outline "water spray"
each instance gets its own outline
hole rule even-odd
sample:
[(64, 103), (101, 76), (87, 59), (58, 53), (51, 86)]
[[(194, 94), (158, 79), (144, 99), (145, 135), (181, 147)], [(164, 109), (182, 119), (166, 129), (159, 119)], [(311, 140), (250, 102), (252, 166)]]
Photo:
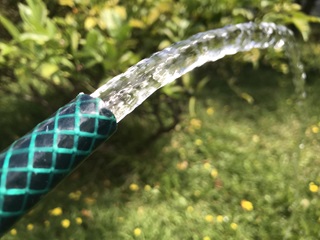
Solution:
[[(253, 49), (278, 48), (283, 48), (288, 56), (297, 56), (293, 34), (290, 30), (283, 26), (279, 26), (272, 23), (243, 23), (201, 33), (195, 35), (186, 40), (176, 43), (129, 68), (126, 72), (113, 78), (90, 95), (81, 93), (72, 101), (59, 109), (52, 116), (40, 123), (32, 130), (24, 136), (14, 142), (0, 154), (0, 236), (10, 229), (16, 221), (26, 213), (71, 172), (101, 144), (107, 140), (116, 130), (118, 122), (131, 112), (153, 93), (158, 89), (170, 83), (184, 74), (209, 61), (213, 62), (226, 56)], [(294, 76), (294, 83), (298, 92), (304, 94), (303, 90), (305, 75), (299, 57), (291, 57)]]

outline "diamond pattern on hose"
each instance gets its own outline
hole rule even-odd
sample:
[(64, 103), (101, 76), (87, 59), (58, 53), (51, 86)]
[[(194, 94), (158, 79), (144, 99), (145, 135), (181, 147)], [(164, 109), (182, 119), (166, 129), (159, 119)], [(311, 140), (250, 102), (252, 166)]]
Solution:
[(109, 110), (105, 109), (103, 101), (97, 98), (93, 98), (84, 94), (79, 94), (75, 100), (61, 108), (48, 119), (40, 123), (30, 132), (16, 141), (3, 152), (0, 155), (0, 234), (2, 234), (11, 227), (14, 222), (18, 219), (29, 209), (40, 200), (41, 197), (48, 192), (67, 175), (100, 144), (106, 140), (116, 130), (116, 120), (113, 114)]

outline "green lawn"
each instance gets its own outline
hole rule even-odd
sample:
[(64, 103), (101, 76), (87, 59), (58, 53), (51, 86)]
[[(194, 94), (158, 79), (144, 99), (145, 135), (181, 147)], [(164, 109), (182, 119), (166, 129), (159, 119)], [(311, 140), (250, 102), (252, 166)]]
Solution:
[(242, 99), (231, 90), (224, 80), (210, 82), (207, 89), (196, 99), (196, 116), (190, 116), (187, 111), (183, 114), (181, 122), (171, 131), (162, 135), (154, 141), (140, 143), (147, 131), (153, 130), (153, 125), (135, 115), (128, 116), (120, 125), (116, 136), (103, 146), (31, 213), (20, 221), (3, 239), (7, 240), (20, 239), (72, 239), (77, 240), (88, 239), (92, 240), (109, 239), (153, 239), (157, 240), (180, 239), (208, 240), (215, 239), (320, 239), (320, 205), (318, 186), (320, 179), (319, 169), (320, 113), (318, 98), (320, 89), (320, 82), (315, 79), (307, 85), (308, 98), (300, 105), (295, 101), (295, 95), (288, 76), (277, 74), (271, 69), (245, 70), (238, 84), (241, 90), (251, 95), (255, 100), (252, 105)]

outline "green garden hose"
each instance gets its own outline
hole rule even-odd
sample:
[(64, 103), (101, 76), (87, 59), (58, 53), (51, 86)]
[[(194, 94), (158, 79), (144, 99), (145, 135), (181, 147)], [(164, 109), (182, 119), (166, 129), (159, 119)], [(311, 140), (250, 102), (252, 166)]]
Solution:
[(48, 119), (40, 123), (30, 132), (13, 143), (4, 151), (0, 155), (0, 235), (2, 235), (11, 228), (14, 223), (31, 208), (46, 194), (53, 188), (95, 149), (99, 145), (107, 139), (115, 132), (117, 124), (116, 119), (112, 112), (105, 108), (105, 104), (101, 99), (92, 97), (85, 94), (79, 94), (73, 101), (62, 107)]

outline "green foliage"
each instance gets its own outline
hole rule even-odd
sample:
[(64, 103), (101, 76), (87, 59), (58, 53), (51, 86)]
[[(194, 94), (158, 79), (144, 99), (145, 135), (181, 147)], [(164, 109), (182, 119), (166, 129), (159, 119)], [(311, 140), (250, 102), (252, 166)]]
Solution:
[(297, 28), (303, 39), (303, 40), (307, 41), (311, 32), (310, 23), (320, 23), (320, 19), (316, 17), (307, 15), (301, 12), (301, 7), (299, 4), (287, 2), (286, 1), (279, 3), (274, 3), (274, 1), (264, 1), (263, 4), (267, 11), (266, 12), (262, 19), (263, 21), (272, 22), (279, 22), (285, 24), (285, 25), (292, 24)]
[[(88, 23), (83, 25), (83, 18), (89, 11), (89, 9), (83, 9), (85, 6), (80, 5), (78, 11), (83, 11), (83, 14), (74, 14), (68, 13), (63, 17), (56, 17), (52, 18), (48, 17), (48, 11), (45, 5), (37, 0), (28, 0), (27, 5), (19, 4), (19, 11), (22, 19), (21, 32), (2, 15), (1, 19), (4, 25), (15, 39), (7, 44), (3, 43), (3, 48), (6, 50), (1, 53), (2, 63), (13, 70), (18, 81), (24, 87), (31, 82), (35, 85), (36, 89), (42, 89), (41, 94), (45, 95), (47, 91), (51, 90), (44, 85), (54, 85), (58, 88), (69, 90), (73, 88), (85, 90), (90, 87), (88, 83), (93, 74), (103, 74), (114, 69), (116, 65), (121, 63), (121, 57), (128, 53), (128, 44), (123, 44), (130, 36), (128, 26), (122, 25), (122, 17), (121, 13), (108, 6), (102, 9), (101, 14), (100, 22), (103, 26), (99, 29), (92, 28), (89, 32), (84, 29), (88, 28)], [(108, 21), (108, 31), (110, 38), (106, 38), (106, 33), (102, 33)], [(133, 59), (128, 57), (122, 62), (128, 61), (132, 64), (135, 59), (132, 55)], [(41, 83), (38, 78), (48, 81), (44, 84)], [(14, 53), (11, 46), (14, 46), (16, 51)], [(81, 79), (75, 79), (81, 75)], [(104, 61), (107, 57), (109, 61)]]

